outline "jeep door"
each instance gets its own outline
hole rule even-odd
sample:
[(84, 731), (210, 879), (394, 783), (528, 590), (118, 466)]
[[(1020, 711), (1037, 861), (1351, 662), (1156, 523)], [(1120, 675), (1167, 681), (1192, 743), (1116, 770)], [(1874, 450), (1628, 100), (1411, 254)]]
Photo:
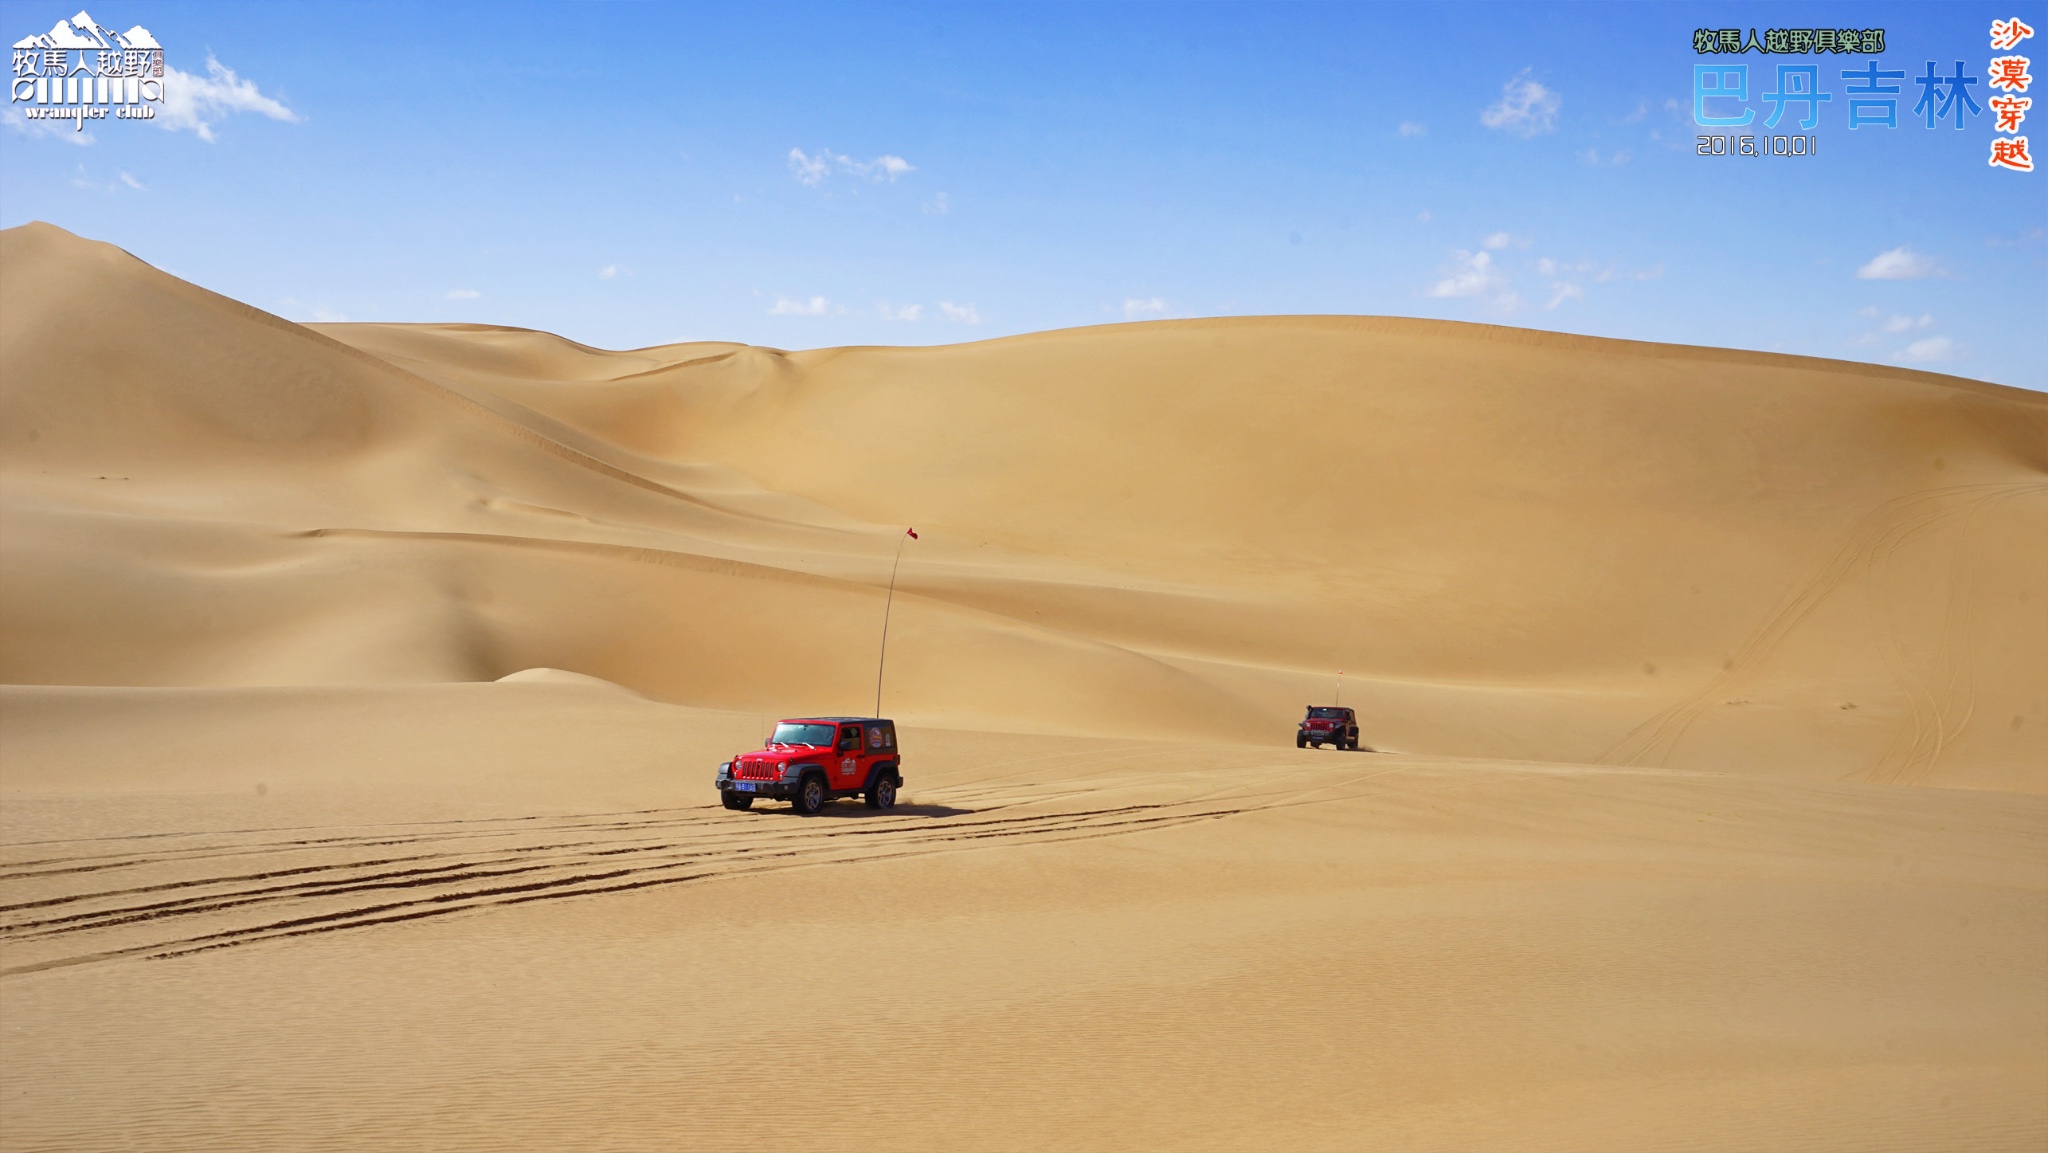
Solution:
[(839, 728), (838, 740), (831, 766), (831, 784), (834, 789), (859, 788), (864, 782), (865, 770), (872, 760), (865, 756), (863, 726), (856, 724), (841, 724)]

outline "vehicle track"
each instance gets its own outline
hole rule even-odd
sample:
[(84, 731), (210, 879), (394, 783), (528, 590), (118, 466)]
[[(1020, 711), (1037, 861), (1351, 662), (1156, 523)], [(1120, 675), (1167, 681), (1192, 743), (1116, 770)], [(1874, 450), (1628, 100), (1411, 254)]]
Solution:
[(566, 817), (473, 829), (461, 822), (309, 837), (266, 837), (267, 830), (156, 837), (154, 851), (64, 853), (62, 843), (42, 843), (33, 859), (5, 859), (6, 850), (31, 846), (0, 846), (0, 947), (8, 955), (0, 977), (124, 957), (166, 958), (249, 943), (388, 924), (533, 902), (825, 865), (916, 856), (1014, 840), (1048, 843), (1119, 835), (1236, 815), (1247, 808), (1211, 793), (1152, 804), (1094, 804), (1023, 813), (1023, 800), (933, 816), (912, 811), (805, 820), (774, 813), (742, 815), (700, 808), (650, 811), (627, 820)]
[[(1721, 701), (1740, 694), (1741, 687), (1761, 672), (1772, 654), (1819, 606), (1856, 578), (1877, 574), (1904, 543), (1959, 517), (1969, 521), (1987, 504), (2048, 491), (2048, 485), (2029, 483), (1964, 485), (1907, 494), (1888, 500), (1861, 518), (1826, 564), (1811, 578), (1792, 589), (1735, 652), (1728, 666), (1700, 689), (1646, 719), (1600, 756), (1599, 764), (1666, 767), (1689, 728)], [(1940, 694), (1927, 690), (1918, 677), (1908, 675), (1904, 652), (1892, 651), (1894, 667), (1907, 682), (1912, 701), (1911, 734), (1904, 759), (1907, 766), (1937, 756), (1948, 702)], [(1890, 762), (1898, 753), (1895, 747), (1879, 757), (1879, 766)], [(1921, 755), (1931, 740), (1934, 754)]]

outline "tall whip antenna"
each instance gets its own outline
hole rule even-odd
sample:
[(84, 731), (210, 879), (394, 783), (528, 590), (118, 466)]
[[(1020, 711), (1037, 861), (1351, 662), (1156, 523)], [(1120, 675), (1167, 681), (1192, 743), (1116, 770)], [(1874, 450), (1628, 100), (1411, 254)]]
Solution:
[(905, 536), (898, 539), (898, 545), (893, 562), (887, 598), (885, 602), (885, 615), (882, 629), (880, 651), (878, 657), (877, 680), (874, 716), (881, 717), (880, 705), (886, 656), (886, 645), (890, 615), (893, 607), (893, 589), (900, 563), (901, 555), (906, 540), (919, 539), (913, 528), (906, 530)]
[(1341, 706), (1341, 687), (1343, 672), (1341, 668), (1337, 671), (1336, 694), (1336, 699), (1333, 703)]

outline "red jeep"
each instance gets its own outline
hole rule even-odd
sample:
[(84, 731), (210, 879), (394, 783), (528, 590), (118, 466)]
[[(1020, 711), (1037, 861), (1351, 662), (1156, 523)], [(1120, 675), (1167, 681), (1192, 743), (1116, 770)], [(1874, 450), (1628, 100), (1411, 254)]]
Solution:
[(894, 806), (902, 781), (894, 721), (878, 718), (827, 717), (781, 720), (763, 749), (740, 755), (720, 765), (715, 782), (725, 808), (746, 811), (757, 797), (788, 799), (800, 815), (815, 815), (830, 801), (860, 794), (869, 808), (886, 810)]
[(1327, 742), (1338, 749), (1357, 749), (1359, 745), (1359, 732), (1354, 710), (1348, 707), (1328, 706), (1309, 706), (1304, 720), (1300, 723), (1297, 735), (1297, 747), (1320, 747)]

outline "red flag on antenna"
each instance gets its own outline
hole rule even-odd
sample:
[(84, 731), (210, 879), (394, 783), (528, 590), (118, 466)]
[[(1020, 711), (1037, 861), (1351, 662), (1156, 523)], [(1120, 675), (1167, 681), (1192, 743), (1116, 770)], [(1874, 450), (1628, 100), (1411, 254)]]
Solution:
[(919, 539), (919, 536), (913, 528), (907, 528), (906, 531), (908, 536), (912, 539)]

